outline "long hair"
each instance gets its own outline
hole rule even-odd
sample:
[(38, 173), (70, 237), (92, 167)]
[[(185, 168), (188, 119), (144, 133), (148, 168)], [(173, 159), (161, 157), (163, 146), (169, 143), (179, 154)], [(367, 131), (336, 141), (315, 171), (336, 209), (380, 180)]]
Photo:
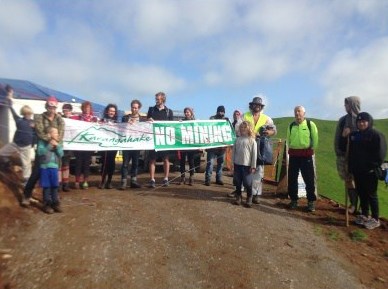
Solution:
[[(106, 119), (114, 119), (112, 120), (117, 121), (118, 115), (118, 109), (116, 104), (109, 104), (105, 107), (104, 112), (103, 118)], [(110, 108), (114, 108), (115, 110), (115, 115), (111, 118), (109, 117), (108, 112)]]
[(247, 136), (251, 138), (255, 138), (255, 134), (253, 130), (253, 128), (250, 122), (246, 121), (242, 121), (240, 125), (239, 124), (239, 128), (240, 136), (242, 136), (241, 130), (242, 128), (246, 128), (248, 133), (247, 132)]

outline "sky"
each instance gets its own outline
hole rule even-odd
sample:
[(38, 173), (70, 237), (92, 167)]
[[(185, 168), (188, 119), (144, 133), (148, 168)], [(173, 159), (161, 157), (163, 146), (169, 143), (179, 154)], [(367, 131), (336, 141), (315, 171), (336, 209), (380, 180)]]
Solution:
[(186, 107), (193, 107), (197, 119), (206, 119), (215, 114), (219, 105), (225, 105), (227, 116), (231, 117), (234, 110), (248, 111), (248, 105), (254, 96), (261, 96), (266, 104), (264, 112), (272, 118), (292, 116), (295, 105), (304, 105), (307, 117), (330, 120), (335, 120), (344, 114), (344, 98), (352, 95), (360, 96), (362, 108), (378, 119), (388, 117), (388, 0), (270, 0), (24, 0), (0, 0), (0, 78), (6, 78), (26, 80), (104, 105), (115, 102), (121, 110), (129, 110), (131, 100), (138, 99), (143, 103), (143, 113), (155, 103), (155, 92), (166, 92), (168, 108), (181, 111)]

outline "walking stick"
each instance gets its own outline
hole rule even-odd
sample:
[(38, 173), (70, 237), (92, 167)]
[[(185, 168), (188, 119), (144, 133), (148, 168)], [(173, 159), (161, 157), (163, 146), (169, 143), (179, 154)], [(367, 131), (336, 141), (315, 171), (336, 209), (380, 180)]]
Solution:
[[(348, 203), (348, 198), (349, 200), (348, 191), (348, 179), (345, 179), (345, 215), (346, 227), (349, 227), (349, 220)], [(345, 156), (345, 176), (348, 178), (348, 167), (349, 149), (349, 137), (348, 135), (347, 140)]]

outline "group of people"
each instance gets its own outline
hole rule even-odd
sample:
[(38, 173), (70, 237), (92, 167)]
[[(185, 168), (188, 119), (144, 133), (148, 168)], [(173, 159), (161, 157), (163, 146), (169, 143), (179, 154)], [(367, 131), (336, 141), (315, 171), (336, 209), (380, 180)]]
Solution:
[[(58, 101), (54, 96), (49, 96), (45, 104), (46, 112), (32, 116), (33, 110), (26, 105), (21, 108), (21, 118), (12, 107), (13, 89), (8, 84), (6, 88), (8, 105), (15, 120), (17, 129), (12, 143), (3, 146), (0, 150), (0, 156), (4, 159), (18, 153), (21, 159), (24, 182), (22, 205), (27, 207), (38, 179), (43, 190), (43, 211), (47, 213), (61, 212), (58, 190), (60, 185), (63, 191), (69, 191), (70, 158), (74, 156), (76, 160), (74, 189), (87, 189), (92, 152), (84, 151), (64, 151), (62, 143), (65, 129), (64, 117), (89, 122), (118, 123), (118, 110), (116, 104), (107, 104), (101, 119), (94, 115), (92, 104), (87, 101), (81, 104), (82, 114), (73, 114), (72, 104), (63, 104), (61, 114), (57, 113)], [(345, 98), (346, 115), (339, 119), (336, 131), (334, 144), (339, 175), (345, 182), (346, 192), (349, 196), (351, 205), (348, 211), (357, 214), (356, 223), (370, 229), (380, 226), (377, 190), (378, 180), (374, 170), (383, 163), (386, 153), (386, 143), (384, 135), (373, 128), (373, 118), (368, 112), (360, 112), (360, 99), (354, 96)], [(262, 112), (265, 106), (262, 98), (257, 96), (249, 104), (249, 112), (243, 113), (239, 110), (234, 110), (232, 126), (235, 130), (236, 139), (232, 149), (233, 177), (234, 191), (227, 196), (234, 198), (233, 204), (242, 205), (242, 191), (246, 189), (247, 197), (244, 205), (249, 208), (260, 203), (259, 197), (262, 193), (262, 182), (264, 175), (264, 163), (262, 159), (262, 140), (276, 135), (277, 129), (272, 119)], [(316, 187), (316, 174), (314, 157), (318, 144), (318, 130), (316, 124), (305, 117), (306, 112), (303, 106), (298, 105), (294, 109), (295, 120), (288, 127), (286, 140), (288, 148), (288, 193), (290, 200), (289, 209), (298, 209), (298, 176), (300, 172), (306, 186), (307, 200), (307, 211), (314, 212), (317, 198)], [(143, 121), (173, 121), (173, 111), (166, 106), (166, 95), (162, 91), (155, 94), (155, 105), (149, 108), (145, 120), (140, 117), (141, 102), (135, 99), (130, 103), (131, 113), (123, 116), (121, 122), (131, 125)], [(128, 186), (128, 175), (130, 175), (129, 187), (134, 188), (141, 188), (137, 179), (140, 150), (124, 150), (119, 190), (125, 190)], [(222, 174), (226, 147), (208, 149), (204, 185), (210, 186), (213, 169), (213, 163), (216, 159), (215, 184), (224, 185)], [(156, 160), (162, 158), (164, 173), (162, 186), (169, 186), (169, 151), (150, 151), (148, 156), (150, 180), (147, 187), (156, 188), (155, 172)], [(180, 160), (180, 184), (194, 185), (194, 158), (198, 150), (182, 150), (178, 152)], [(100, 189), (111, 189), (117, 150), (101, 152), (102, 163)], [(225, 115), (225, 107), (221, 104), (210, 119), (223, 119), (230, 121)], [(185, 107), (183, 121), (195, 120), (194, 111), (191, 107)], [(32, 170), (30, 149), (33, 144), (37, 144), (36, 156)], [(189, 178), (186, 180), (186, 159), (189, 165)], [(360, 199), (361, 211), (357, 210)]]

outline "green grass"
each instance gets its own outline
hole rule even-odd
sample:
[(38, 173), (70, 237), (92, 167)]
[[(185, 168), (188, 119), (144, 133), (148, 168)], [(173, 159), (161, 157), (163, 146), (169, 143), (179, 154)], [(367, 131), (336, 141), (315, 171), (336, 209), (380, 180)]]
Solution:
[(367, 239), (368, 237), (368, 235), (363, 231), (359, 229), (355, 230), (351, 232), (350, 233), (350, 238), (354, 241), (363, 241)]
[[(319, 144), (316, 152), (317, 180), (317, 188), (320, 195), (327, 197), (344, 205), (345, 199), (345, 191), (343, 181), (339, 178), (336, 167), (336, 159), (334, 151), (334, 138), (337, 121), (329, 121), (325, 120), (311, 119), (317, 125), (319, 136)], [(388, 217), (388, 189), (382, 181), (380, 181), (378, 191), (380, 210), (380, 215), (383, 217)], [(275, 118), (274, 121), (277, 127), (278, 132), (276, 137), (285, 139), (289, 125), (295, 118), (290, 117), (284, 118)], [(388, 135), (388, 119), (374, 120), (375, 127), (387, 137)]]

